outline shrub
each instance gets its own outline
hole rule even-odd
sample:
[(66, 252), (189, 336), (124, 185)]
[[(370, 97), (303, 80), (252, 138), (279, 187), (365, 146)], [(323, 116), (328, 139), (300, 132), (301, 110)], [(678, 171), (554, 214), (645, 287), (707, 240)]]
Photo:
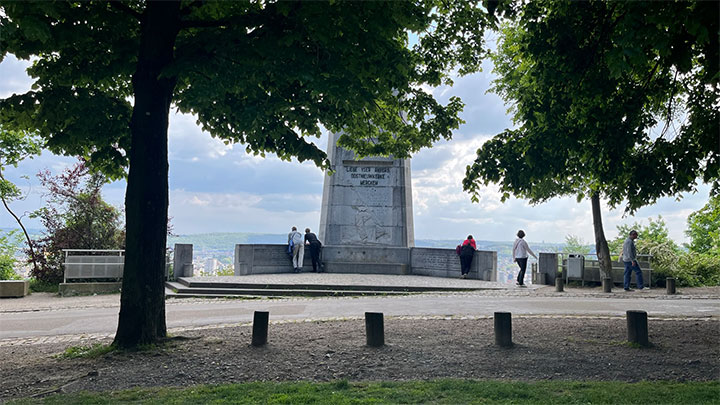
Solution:
[(13, 257), (6, 255), (0, 255), (0, 280), (16, 280), (22, 278), (15, 272), (14, 267), (15, 261)]
[(18, 248), (17, 249), (18, 244), (22, 243), (17, 229), (6, 233), (0, 231), (0, 280), (16, 280), (21, 278), (15, 271), (16, 261), (14, 255)]
[(59, 293), (59, 287), (58, 283), (51, 283), (45, 282), (34, 278), (30, 280), (30, 284), (29, 288), (31, 292), (38, 292)]
[(670, 272), (672, 276), (676, 278), (676, 283), (680, 286), (687, 286), (691, 287), (715, 285), (720, 285), (720, 257), (715, 255), (689, 252), (682, 254), (676, 264)]

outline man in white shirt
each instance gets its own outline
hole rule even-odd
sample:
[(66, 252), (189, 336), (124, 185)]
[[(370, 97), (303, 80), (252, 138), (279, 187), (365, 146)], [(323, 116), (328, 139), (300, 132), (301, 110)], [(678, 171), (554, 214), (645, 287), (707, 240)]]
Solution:
[(524, 239), (525, 234), (523, 230), (519, 230), (517, 234), (518, 239), (514, 243), (512, 251), (513, 257), (514, 262), (518, 263), (520, 270), (518, 274), (517, 280), (516, 284), (520, 286), (524, 286), (524, 278), (526, 270), (528, 257), (528, 253), (536, 259), (538, 258), (534, 253), (529, 247), (527, 243)]
[(302, 267), (304, 258), (304, 238), (302, 234), (298, 232), (296, 227), (294, 225), (291, 232), (288, 235), (288, 245), (292, 241), (293, 245), (292, 254), (293, 272), (297, 273), (301, 272)]
[(635, 271), (636, 274), (637, 288), (641, 290), (644, 289), (644, 283), (643, 276), (637, 261), (637, 255), (634, 240), (637, 239), (638, 235), (637, 231), (633, 230), (629, 233), (629, 237), (625, 241), (623, 245), (622, 260), (625, 266), (624, 275), (624, 291), (633, 291), (630, 288), (630, 283), (632, 271)]

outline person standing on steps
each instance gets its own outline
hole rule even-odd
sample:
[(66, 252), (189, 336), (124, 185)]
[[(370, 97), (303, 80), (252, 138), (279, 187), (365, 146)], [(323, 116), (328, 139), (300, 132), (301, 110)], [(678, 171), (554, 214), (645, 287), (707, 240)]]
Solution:
[(632, 230), (623, 245), (622, 258), (624, 265), (624, 277), (623, 282), (625, 291), (633, 291), (630, 287), (631, 274), (635, 270), (637, 287), (640, 291), (644, 289), (644, 282), (642, 272), (637, 261), (637, 254), (634, 240), (637, 239), (638, 235), (637, 231)]
[(466, 278), (470, 270), (476, 248), (476, 243), (472, 235), (468, 235), (467, 239), (462, 243), (460, 251), (461, 273), (461, 278)]
[(321, 243), (315, 234), (311, 232), (310, 228), (306, 228), (305, 231), (304, 242), (309, 245), (312, 262), (313, 272), (322, 272), (322, 265), (320, 261), (320, 252), (322, 245)]
[(292, 256), (293, 272), (297, 273), (301, 272), (302, 267), (304, 258), (304, 240), (303, 236), (300, 232), (299, 233), (294, 225), (291, 232), (288, 235), (288, 244), (293, 243)]
[(525, 234), (523, 230), (519, 230), (517, 233), (517, 238), (515, 241), (512, 249), (513, 261), (517, 263), (520, 269), (518, 275), (516, 284), (520, 286), (524, 286), (524, 279), (527, 265), (528, 253), (534, 257), (537, 261), (537, 257), (529, 247), (527, 243), (524, 239)]

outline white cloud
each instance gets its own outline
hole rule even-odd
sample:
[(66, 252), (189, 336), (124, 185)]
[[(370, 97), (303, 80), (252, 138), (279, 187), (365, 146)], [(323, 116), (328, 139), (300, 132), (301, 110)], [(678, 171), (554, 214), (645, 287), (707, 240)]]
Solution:
[(320, 197), (315, 194), (296, 195), (292, 194), (277, 194), (262, 196), (245, 193), (195, 193), (184, 190), (171, 190), (170, 195), (170, 216), (176, 233), (239, 232), (280, 233), (287, 231), (291, 226), (310, 227), (316, 230), (319, 223), (319, 215)]
[(189, 205), (201, 206), (208, 206), (210, 203), (210, 201), (206, 199), (201, 199), (196, 195), (189, 200)]

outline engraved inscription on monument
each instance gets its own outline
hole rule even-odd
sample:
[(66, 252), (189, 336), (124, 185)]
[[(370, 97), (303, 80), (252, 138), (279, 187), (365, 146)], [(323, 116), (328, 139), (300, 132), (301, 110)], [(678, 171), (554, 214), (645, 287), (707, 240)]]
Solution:
[(346, 178), (349, 178), (349, 185), (356, 187), (367, 187), (390, 186), (391, 174), (391, 168), (389, 167), (352, 166), (345, 166)]
[(410, 247), (414, 244), (409, 160), (383, 157), (372, 157), (359, 160), (349, 151), (336, 146), (337, 134), (332, 134), (329, 141), (328, 155), (335, 171), (334, 175), (326, 176), (323, 191), (323, 201), (321, 213), (320, 237), (325, 245), (364, 245)]

